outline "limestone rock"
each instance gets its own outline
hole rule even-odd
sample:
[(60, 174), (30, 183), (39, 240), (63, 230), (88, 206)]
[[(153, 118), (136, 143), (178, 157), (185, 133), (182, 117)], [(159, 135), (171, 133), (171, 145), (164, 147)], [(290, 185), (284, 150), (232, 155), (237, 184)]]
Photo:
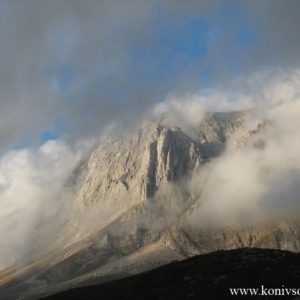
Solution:
[(83, 181), (77, 195), (76, 204), (76, 208), (81, 212), (96, 204), (100, 205), (102, 212), (110, 213), (111, 220), (115, 219), (134, 206), (141, 204), (149, 198), (153, 198), (156, 192), (164, 183), (175, 182), (188, 175), (196, 168), (200, 167), (202, 159), (199, 147), (194, 141), (177, 127), (173, 128), (168, 128), (162, 125), (150, 122), (145, 122), (134, 134), (129, 134), (122, 139), (116, 140), (109, 139), (102, 142), (94, 151), (87, 162), (83, 177)]
[(234, 142), (234, 146), (237, 148), (245, 147), (249, 144), (251, 144), (253, 148), (262, 149), (265, 147), (266, 139), (264, 136), (265, 130), (266, 132), (266, 127), (271, 126), (271, 125), (270, 121), (259, 121), (255, 129), (251, 130), (247, 130), (243, 135)]
[(221, 154), (225, 147), (228, 139), (236, 130), (241, 128), (245, 126), (250, 117), (251, 111), (235, 111), (237, 112), (219, 113), (208, 114), (204, 121), (200, 123), (196, 131), (197, 137), (201, 145), (201, 152), (204, 158), (209, 158), (217, 156)]

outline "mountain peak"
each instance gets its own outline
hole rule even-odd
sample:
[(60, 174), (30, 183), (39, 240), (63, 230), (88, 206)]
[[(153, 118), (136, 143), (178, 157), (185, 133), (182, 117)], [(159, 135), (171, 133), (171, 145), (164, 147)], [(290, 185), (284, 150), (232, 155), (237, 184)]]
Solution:
[[(208, 113), (194, 126), (172, 121), (166, 118), (145, 120), (134, 130), (116, 138), (112, 136), (103, 139), (77, 171), (77, 190), (72, 218), (64, 229), (71, 237), (66, 247), (38, 261), (37, 272), (32, 279), (32, 271), (29, 267), (21, 272), (27, 280), (34, 280), (38, 291), (43, 290), (46, 282), (47, 287), (44, 291), (51, 293), (67, 288), (71, 285), (78, 285), (93, 278), (104, 276), (125, 276), (153, 268), (179, 258), (183, 258), (222, 249), (230, 249), (244, 247), (278, 248), (296, 251), (300, 248), (297, 233), (299, 229), (299, 222), (292, 219), (240, 227), (233, 225), (207, 226), (202, 222), (206, 215), (192, 214), (197, 210), (203, 212), (204, 197), (211, 183), (204, 178), (204, 183), (197, 177), (207, 170), (225, 150), (227, 145), (243, 135), (247, 131), (251, 112), (246, 111), (224, 113)], [(259, 136), (266, 126), (262, 123), (258, 123), (249, 136)], [(18, 286), (18, 291), (27, 291), (26, 280)], [(14, 279), (7, 280), (9, 293), (14, 287)], [(64, 280), (56, 274), (65, 274), (68, 282), (60, 283)], [(197, 192), (192, 188), (193, 183), (197, 185)], [(5, 274), (14, 274), (9, 269)], [(220, 196), (216, 190), (215, 197)], [(194, 216), (198, 218), (195, 223)]]

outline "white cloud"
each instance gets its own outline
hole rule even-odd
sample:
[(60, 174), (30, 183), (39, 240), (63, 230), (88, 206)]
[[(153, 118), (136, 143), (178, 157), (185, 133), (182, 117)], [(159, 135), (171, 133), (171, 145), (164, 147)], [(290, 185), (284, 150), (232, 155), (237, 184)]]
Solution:
[(48, 248), (55, 239), (56, 235), (63, 234), (62, 228), (72, 209), (74, 197), (74, 192), (68, 182), (71, 178), (74, 169), (81, 158), (82, 152), (70, 149), (63, 141), (50, 141), (36, 149), (26, 149), (8, 152), (1, 158), (0, 165), (0, 232), (1, 236), (0, 255), (0, 268), (8, 265), (13, 261), (22, 262), (41, 254)]
[[(300, 160), (299, 156), (300, 150), (300, 120), (299, 116), (300, 112), (299, 83), (300, 76), (298, 71), (291, 73), (282, 73), (283, 77), (277, 74), (263, 86), (261, 90), (251, 96), (252, 102), (257, 104), (255, 117), (256, 122), (250, 122), (250, 129), (255, 129), (258, 120), (269, 120), (270, 124), (259, 135), (259, 139), (265, 140), (265, 147), (261, 149), (252, 148), (250, 139), (249, 145), (244, 148), (227, 147), (225, 153), (202, 168), (199, 174), (194, 177), (191, 182), (191, 189), (194, 194), (199, 195), (202, 203), (192, 216), (191, 222), (197, 224), (211, 224), (221, 226), (229, 224), (252, 224), (272, 218), (281, 218), (287, 215), (296, 215), (300, 208), (300, 202), (297, 196), (300, 192), (299, 184)], [(228, 144), (233, 144), (234, 140), (230, 140)], [(235, 104), (231, 104), (233, 108)]]

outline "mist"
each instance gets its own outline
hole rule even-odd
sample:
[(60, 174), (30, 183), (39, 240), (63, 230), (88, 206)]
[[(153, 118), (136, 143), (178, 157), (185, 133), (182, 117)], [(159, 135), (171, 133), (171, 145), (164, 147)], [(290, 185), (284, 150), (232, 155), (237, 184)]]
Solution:
[[(267, 221), (278, 220), (297, 216), (300, 206), (298, 197), (299, 193), (299, 180), (300, 162), (299, 157), (300, 143), (298, 138), (300, 131), (299, 113), (300, 109), (299, 86), (299, 73), (296, 71), (288, 74), (276, 73), (272, 79), (264, 82), (263, 88), (256, 93), (246, 95), (246, 102), (253, 103), (252, 115), (246, 127), (240, 130), (231, 137), (223, 154), (204, 165), (197, 174), (193, 176), (189, 184), (192, 194), (197, 195), (201, 204), (192, 214), (189, 222), (195, 225), (210, 225), (217, 226), (236, 225), (240, 226), (253, 225)], [(241, 104), (228, 102), (232, 110)], [(246, 142), (239, 146), (238, 141), (244, 136)], [(266, 122), (259, 130), (259, 122)], [(246, 133), (250, 131), (256, 131), (252, 136)], [(240, 100), (243, 102), (242, 94)]]
[(16, 264), (26, 264), (31, 260), (36, 259), (42, 254), (53, 249), (53, 243), (59, 239), (64, 241), (62, 229), (71, 215), (75, 194), (74, 186), (71, 181), (73, 172), (84, 154), (83, 148), (79, 150), (71, 149), (64, 141), (49, 141), (38, 148), (32, 149), (13, 150), (7, 153), (1, 158), (0, 165), (0, 191), (1, 195), (0, 210), (1, 225), (0, 226), (1, 237), (0, 264), (1, 268)]

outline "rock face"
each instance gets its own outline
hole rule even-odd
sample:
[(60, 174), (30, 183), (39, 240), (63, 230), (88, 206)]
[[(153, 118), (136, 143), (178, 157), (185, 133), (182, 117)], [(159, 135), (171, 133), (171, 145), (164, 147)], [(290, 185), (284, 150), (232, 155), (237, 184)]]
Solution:
[[(46, 295), (88, 282), (101, 282), (137, 273), (174, 260), (222, 249), (232, 249), (242, 247), (274, 248), (299, 251), (300, 247), (300, 223), (296, 220), (283, 220), (253, 227), (195, 228), (185, 222), (191, 212), (200, 205), (198, 197), (192, 193), (186, 184), (194, 172), (201, 172), (201, 168), (209, 161), (220, 155), (230, 141), (237, 147), (244, 147), (251, 142), (258, 145), (254, 137), (259, 136), (265, 127), (264, 123), (259, 123), (256, 129), (248, 131), (246, 127), (251, 112), (247, 111), (208, 114), (196, 128), (192, 128), (189, 133), (183, 132), (177, 124), (171, 124), (165, 119), (159, 122), (146, 120), (134, 133), (129, 133), (118, 139), (107, 139), (101, 142), (76, 172), (78, 189), (74, 205), (74, 214), (65, 230), (72, 230), (73, 236), (68, 246), (55, 253), (51, 253), (39, 262), (34, 264), (35, 272), (30, 266), (21, 272), (23, 283), (17, 280), (13, 269), (0, 273), (0, 282), (6, 295), (12, 295), (11, 300), (22, 294), (31, 296), (35, 293)], [(90, 226), (81, 226), (83, 216), (90, 220)]]
[(237, 139), (234, 144), (236, 148), (246, 147), (251, 141), (251, 146), (254, 148), (262, 149), (265, 145), (265, 141), (263, 137), (263, 134), (266, 129), (267, 126), (270, 126), (270, 122), (264, 121), (259, 121), (256, 128), (252, 130), (247, 130), (243, 135), (243, 136)]
[(204, 157), (209, 159), (210, 158), (220, 155), (224, 149), (227, 141), (233, 133), (237, 130), (242, 128), (246, 125), (252, 111), (237, 111), (239, 112), (219, 113), (209, 114), (199, 125), (196, 131), (197, 133), (197, 137), (201, 145), (201, 152)]
[(187, 134), (174, 124), (170, 123), (166, 118), (159, 122), (153, 121), (146, 121), (133, 133), (128, 134), (117, 140), (106, 140), (99, 144), (90, 157), (84, 170), (83, 179), (77, 195), (75, 210), (82, 213), (91, 209), (98, 210), (99, 215), (110, 216), (104, 221), (105, 227), (104, 234), (107, 247), (124, 255), (133, 253), (138, 249), (158, 242), (167, 247), (186, 256), (209, 252), (220, 249), (231, 249), (241, 247), (264, 247), (285, 249), (293, 251), (299, 251), (300, 230), (299, 223), (294, 220), (283, 220), (254, 227), (238, 228), (230, 227), (213, 229), (193, 228), (184, 221), (195, 207), (200, 205), (199, 200), (186, 186), (185, 182), (196, 172), (201, 172), (201, 168), (209, 161), (220, 155), (230, 141), (235, 147), (244, 147), (249, 146), (260, 149), (264, 146), (264, 133), (272, 124), (268, 121), (259, 121), (254, 129), (246, 129), (252, 111), (238, 111), (226, 113), (210, 113), (194, 128)]
[(219, 155), (226, 146), (226, 141), (235, 130), (245, 125), (249, 112), (233, 112), (231, 113), (222, 113), (208, 114), (198, 127), (193, 129), (193, 134), (188, 135), (177, 126), (167, 126), (165, 121), (158, 123), (149, 121), (145, 121), (135, 133), (126, 135), (122, 138), (117, 140), (108, 139), (104, 141), (94, 150), (89, 159), (84, 170), (83, 181), (77, 195), (76, 204), (76, 209), (81, 212), (88, 209), (97, 203), (101, 205), (101, 210), (109, 213), (111, 220), (115, 219), (133, 206), (143, 204), (148, 198), (153, 198), (158, 190), (167, 185), (174, 184), (188, 176), (203, 165), (204, 161)]
[(107, 140), (100, 144), (97, 149), (93, 152), (88, 162), (85, 170), (84, 179), (76, 200), (76, 205), (79, 211), (83, 211), (98, 202), (101, 202), (101, 209), (109, 209), (112, 205), (115, 212), (114, 217), (120, 215), (131, 207), (143, 203), (146, 199), (154, 197), (155, 193), (162, 184), (169, 182), (175, 182), (191, 172), (195, 168), (200, 166), (202, 160), (200, 150), (197, 144), (188, 136), (177, 127), (171, 128), (167, 128), (162, 125), (150, 122), (145, 122), (139, 130), (131, 136), (127, 136), (124, 140)]

